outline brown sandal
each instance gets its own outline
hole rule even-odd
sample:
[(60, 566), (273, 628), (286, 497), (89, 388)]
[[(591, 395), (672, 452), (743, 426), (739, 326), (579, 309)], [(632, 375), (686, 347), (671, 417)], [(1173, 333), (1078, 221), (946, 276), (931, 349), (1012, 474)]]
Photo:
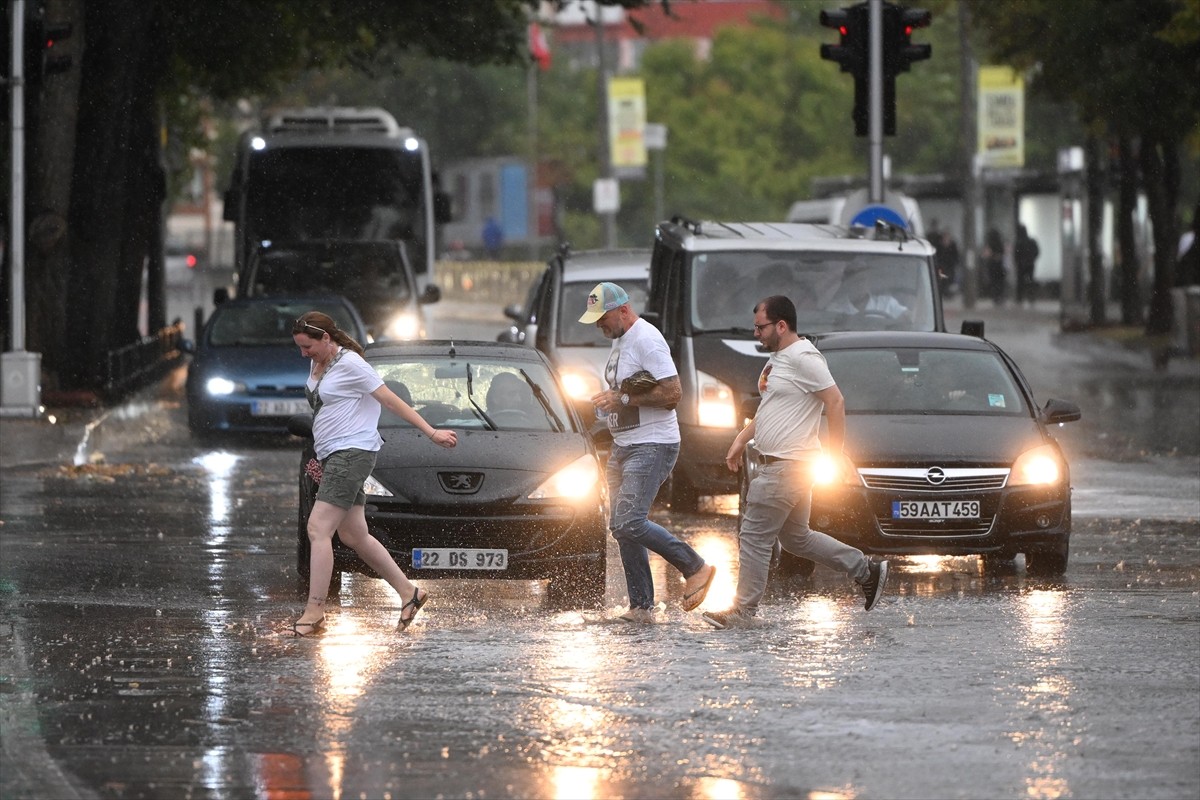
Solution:
[[(422, 597), (417, 596), (422, 591), (419, 587), (414, 589), (414, 593), (411, 599), (402, 605), (398, 626), (401, 631), (406, 630), (413, 621), (416, 615), (426, 603), (429, 598), (429, 592), (425, 591)], [(409, 607), (413, 608), (412, 614), (406, 617), (405, 612)]]

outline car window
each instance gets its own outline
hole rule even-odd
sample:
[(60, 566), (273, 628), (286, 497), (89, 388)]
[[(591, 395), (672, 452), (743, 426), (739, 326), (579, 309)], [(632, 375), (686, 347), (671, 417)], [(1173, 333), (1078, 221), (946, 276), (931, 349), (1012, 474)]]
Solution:
[(1029, 415), (1024, 396), (1006, 365), (998, 356), (990, 352), (908, 348), (882, 349), (831, 350), (825, 353), (830, 370), (844, 397), (847, 413), (926, 414), (930, 413), (947, 414)]
[(786, 295), (797, 307), (797, 328), (802, 332), (818, 333), (839, 330), (934, 330), (934, 298), (925, 257), (895, 252), (883, 253), (863, 253), (747, 251), (698, 254), (694, 256), (691, 286), (691, 322), (694, 330), (748, 330), (756, 303), (770, 295)]
[(348, 332), (357, 338), (357, 327), (347, 309), (341, 305), (319, 305), (315, 307), (311, 302), (299, 303), (256, 303), (248, 305), (235, 304), (219, 306), (214, 313), (207, 328), (208, 343), (213, 346), (241, 345), (246, 346), (275, 345), (293, 345), (292, 330), (294, 321), (306, 312), (314, 310), (326, 313), (334, 319), (340, 329)]
[[(573, 422), (557, 384), (548, 370), (541, 364), (482, 357), (476, 358), (438, 356), (402, 361), (371, 357), (369, 362), (391, 388), (407, 400), (431, 426), (460, 429), (485, 429), (535, 431), (574, 430)], [(385, 411), (380, 420), (380, 428), (409, 425), (405, 421)]]
[[(563, 283), (558, 312), (559, 320), (557, 345), (573, 347), (602, 347), (606, 349), (611, 348), (611, 340), (605, 338), (596, 326), (582, 324), (577, 321), (586, 308), (587, 295), (597, 284), (591, 281)], [(644, 280), (636, 281), (624, 280), (617, 283), (628, 293), (632, 307), (639, 312), (645, 309), (648, 291), (648, 282)]]
[(253, 293), (258, 294), (275, 294), (283, 292), (333, 292), (358, 297), (370, 297), (384, 292), (392, 301), (409, 299), (412, 291), (397, 250), (388, 246), (371, 246), (331, 249), (282, 246), (261, 252), (253, 267)]

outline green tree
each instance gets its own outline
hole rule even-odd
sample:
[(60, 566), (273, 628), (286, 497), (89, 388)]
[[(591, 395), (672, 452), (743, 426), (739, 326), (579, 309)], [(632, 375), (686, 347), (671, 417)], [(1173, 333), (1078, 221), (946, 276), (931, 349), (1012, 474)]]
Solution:
[(153, 316), (162, 317), (162, 222), (168, 182), (162, 151), (162, 130), (178, 136), (181, 148), (200, 134), (194, 127), (195, 109), (203, 102), (231, 101), (246, 94), (272, 90), (303, 69), (369, 63), (377, 52), (388, 47), (477, 64), (523, 59), (529, 0), (340, 0), (206, 0), (200, 3), (183, 0), (45, 0), (47, 18), (73, 22), (74, 64), (67, 74), (50, 78), (30, 101), (29, 172), (30, 246), (26, 268), (29, 347), (43, 354), (47, 389), (103, 389), (107, 353), (138, 338), (137, 314), (144, 265), (149, 264), (149, 293)]
[[(1073, 104), (1090, 131), (1090, 169), (1096, 173), (1104, 168), (1101, 142), (1111, 140), (1122, 155), (1121, 168), (1127, 175), (1123, 182), (1118, 230), (1131, 231), (1133, 193), (1127, 185), (1136, 169), (1147, 198), (1154, 235), (1154, 282), (1147, 332), (1155, 335), (1169, 331), (1171, 312), (1169, 292), (1173, 284), (1178, 224), (1181, 153), (1190, 138), (1194, 149), (1200, 117), (1200, 15), (1194, 0), (1106, 0), (1102, 11), (1089, 0), (994, 0), (971, 6), (976, 18), (984, 28), (990, 49), (997, 58), (1030, 71), (1032, 88)], [(1103, 322), (1103, 287), (1097, 242), (1092, 245), (1093, 322)], [(1134, 270), (1131, 236), (1122, 235), (1125, 269)], [(1100, 209), (1102, 183), (1092, 183), (1090, 202), (1093, 209)], [(1126, 279), (1130, 294), (1135, 283), (1130, 272)]]

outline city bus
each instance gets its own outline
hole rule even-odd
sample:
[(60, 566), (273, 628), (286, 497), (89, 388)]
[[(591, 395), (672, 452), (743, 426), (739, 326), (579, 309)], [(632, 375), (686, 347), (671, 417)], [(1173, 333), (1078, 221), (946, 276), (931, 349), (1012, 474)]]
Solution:
[(224, 218), (235, 225), (235, 266), (240, 276), (258, 247), (319, 241), (400, 241), (422, 285), (431, 281), (435, 254), (435, 228), (445, 204), (435, 191), (428, 144), (411, 130), (400, 126), (389, 112), (379, 108), (321, 107), (281, 111), (271, 116), (263, 130), (247, 132), (241, 137), (235, 166), (225, 198)]

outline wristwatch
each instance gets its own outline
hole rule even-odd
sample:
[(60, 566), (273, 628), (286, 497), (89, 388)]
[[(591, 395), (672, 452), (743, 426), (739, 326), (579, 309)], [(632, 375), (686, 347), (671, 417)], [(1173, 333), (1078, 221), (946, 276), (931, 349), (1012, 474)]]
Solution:
[(628, 406), (630, 402), (630, 396), (627, 392), (620, 395), (620, 401), (623, 406)]

